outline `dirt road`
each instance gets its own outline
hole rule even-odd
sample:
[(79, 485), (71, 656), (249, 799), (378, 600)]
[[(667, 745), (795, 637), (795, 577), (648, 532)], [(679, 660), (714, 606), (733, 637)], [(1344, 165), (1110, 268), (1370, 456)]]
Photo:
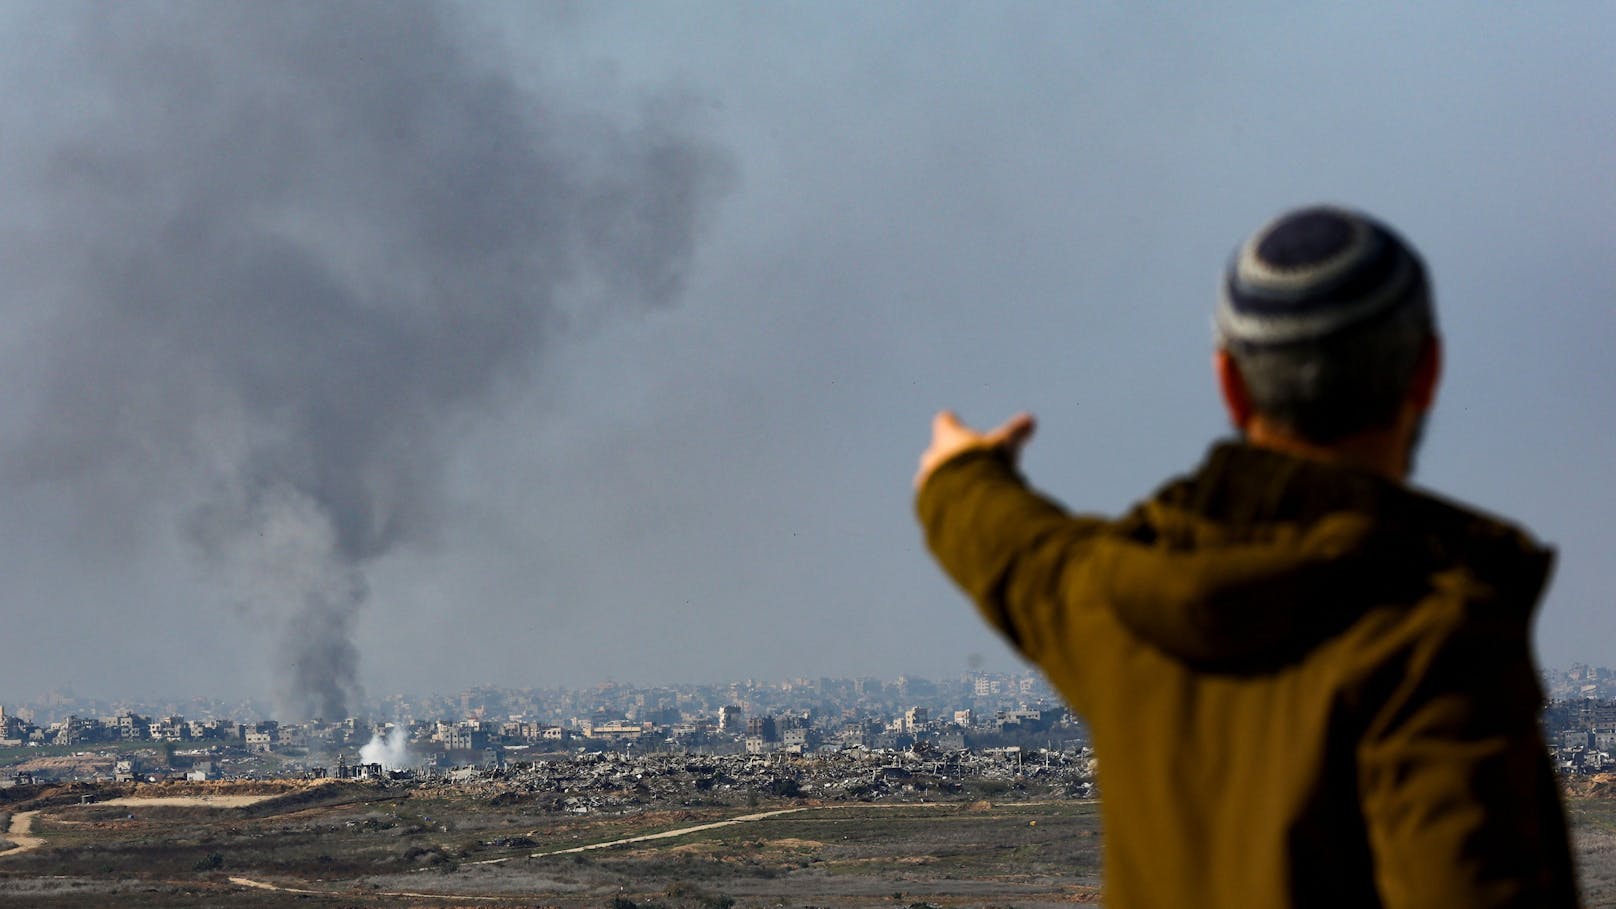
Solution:
[[(529, 858), (576, 853), (647, 841), (671, 838), (693, 833), (735, 825), (803, 811), (815, 810), (815, 807), (797, 807), (764, 812), (670, 830), (570, 848), (532, 853)], [(300, 894), (332, 894), (340, 891), (315, 890), (287, 887), (242, 877), (229, 877), (230, 882), (248, 888)], [(501, 897), (470, 896), (462, 894), (443, 894), (400, 891), (384, 891), (373, 895), (436, 899), (479, 900), (497, 900)], [(517, 857), (509, 857), (463, 863), (467, 865), (487, 865), (505, 863)], [(837, 806), (817, 806), (824, 809)]]
[(11, 849), (0, 851), (0, 857), (11, 855), (35, 849), (43, 844), (43, 838), (30, 835), (33, 819), (39, 812), (35, 811), (26, 811), (16, 814), (12, 818), (5, 837), (15, 844)]
[(141, 797), (137, 796), (123, 797), (92, 803), (96, 805), (158, 806), (217, 807), (223, 808), (244, 807), (273, 798), (278, 797), (280, 793), (269, 794)]
[[(276, 793), (265, 795), (215, 795), (201, 796), (123, 797), (92, 803), (97, 806), (107, 805), (128, 806), (178, 806), (227, 808), (232, 807), (243, 807), (276, 797)], [(13, 848), (0, 851), (2, 857), (36, 849), (43, 845), (44, 839), (31, 835), (33, 818), (41, 812), (34, 810), (19, 813), (13, 816), (5, 837), (15, 844)], [(62, 810), (70, 810), (76, 806), (65, 806)]]
[[(534, 858), (555, 855), (577, 853), (635, 843), (676, 837), (688, 834), (815, 809), (810, 806), (775, 810), (737, 817), (722, 821), (712, 822), (650, 834), (639, 835), (612, 841), (562, 849), (532, 853), (529, 857)], [(822, 809), (839, 806), (817, 806)]]
[[(309, 894), (330, 896), (352, 891), (334, 890), (321, 890), (287, 887), (242, 877), (233, 876), (227, 879), (236, 885), (253, 889), (296, 894)], [(404, 891), (360, 891), (369, 896), (379, 896), (480, 901), (502, 901), (508, 897), (481, 896), (458, 894), (445, 894)]]

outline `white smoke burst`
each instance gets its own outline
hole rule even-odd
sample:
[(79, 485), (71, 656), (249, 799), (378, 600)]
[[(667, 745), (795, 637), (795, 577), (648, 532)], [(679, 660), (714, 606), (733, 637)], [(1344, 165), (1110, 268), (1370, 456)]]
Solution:
[(361, 747), (359, 754), (361, 763), (374, 763), (382, 765), (383, 769), (390, 771), (407, 769), (411, 763), (411, 756), (408, 746), (406, 728), (395, 725), (389, 729), (385, 736), (378, 734), (374, 735), (370, 742)]

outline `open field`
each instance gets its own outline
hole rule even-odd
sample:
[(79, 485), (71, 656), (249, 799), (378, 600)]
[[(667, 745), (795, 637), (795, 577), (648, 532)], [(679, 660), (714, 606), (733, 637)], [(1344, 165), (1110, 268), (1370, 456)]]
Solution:
[(1598, 907), (1616, 907), (1616, 798), (1573, 798), (1567, 804), (1586, 909)]
[[(552, 907), (560, 909), (775, 907), (1050, 907), (1099, 902), (1101, 836), (1097, 803), (1089, 801), (842, 803), (784, 800), (749, 806), (651, 807), (620, 815), (556, 813), (536, 801), (442, 788), (429, 790), (347, 784), (259, 784), (250, 791), (225, 786), (61, 787), (9, 805), (9, 818), (25, 818), (36, 847), (0, 857), (0, 905), (46, 909), (99, 906), (177, 909), (212, 907)], [(1616, 799), (1576, 797), (1570, 803), (1589, 907), (1616, 906)]]
[(572, 815), (518, 799), (494, 799), (442, 789), (424, 791), (353, 784), (329, 784), (247, 794), (214, 792), (211, 805), (190, 801), (202, 788), (145, 787), (139, 792), (77, 786), (13, 806), (41, 845), (0, 859), (0, 905), (40, 907), (367, 906), (651, 906), (754, 906), (1067, 905), (1096, 898), (1099, 866), (1097, 806), (1093, 802), (821, 804), (800, 800), (758, 805), (642, 810), (629, 815)]

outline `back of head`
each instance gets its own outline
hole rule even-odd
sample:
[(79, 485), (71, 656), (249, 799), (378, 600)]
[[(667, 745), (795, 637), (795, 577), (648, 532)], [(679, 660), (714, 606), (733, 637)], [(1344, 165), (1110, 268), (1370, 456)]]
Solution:
[(1240, 247), (1227, 268), (1215, 321), (1218, 343), (1234, 360), (1256, 411), (1305, 440), (1325, 444), (1392, 423), (1406, 395), (1423, 351), (1436, 328), (1426, 271), (1417, 253), (1390, 228), (1371, 217), (1347, 209), (1319, 206), (1288, 212), (1261, 228)]

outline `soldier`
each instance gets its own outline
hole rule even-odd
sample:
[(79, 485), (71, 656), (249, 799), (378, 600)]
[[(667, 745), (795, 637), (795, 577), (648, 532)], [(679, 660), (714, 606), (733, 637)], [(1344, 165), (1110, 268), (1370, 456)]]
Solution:
[(1238, 440), (1214, 445), (1203, 464), (1117, 519), (1077, 515), (1027, 487), (1015, 463), (1035, 424), (1025, 413), (986, 433), (971, 429), (947, 412), (938, 415), (916, 479), (918, 515), (933, 554), (994, 627), (1042, 670), (1090, 725), (1104, 792), (1107, 905), (1115, 907), (1571, 907), (1577, 900), (1563, 813), (1537, 720), (1542, 698), (1529, 641), (1531, 619), (1553, 556), (1515, 526), (1405, 485), (1440, 373), (1440, 348), (1425, 270), (1416, 252), (1383, 223), (1347, 209), (1315, 207), (1287, 213), (1252, 235), (1229, 263), (1216, 313), (1214, 371)]

